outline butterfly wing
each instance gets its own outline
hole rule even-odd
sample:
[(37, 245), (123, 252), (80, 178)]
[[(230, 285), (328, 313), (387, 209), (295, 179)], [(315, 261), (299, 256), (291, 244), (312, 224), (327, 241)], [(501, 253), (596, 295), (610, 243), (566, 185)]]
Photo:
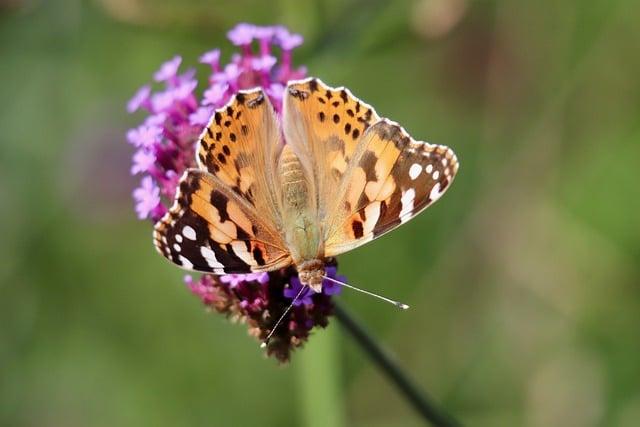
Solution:
[(372, 108), (352, 95), (347, 89), (328, 87), (317, 79), (313, 78), (289, 83), (284, 100), (284, 130), (286, 139), (300, 157), (316, 184), (315, 191), (319, 208), (318, 221), (322, 225), (325, 244), (324, 256), (334, 256), (359, 246), (391, 230), (416, 215), (440, 197), (449, 186), (458, 168), (456, 156), (450, 148), (415, 141), (398, 125), (385, 119), (381, 120)]
[(457, 172), (459, 165), (455, 153), (448, 147), (441, 145), (434, 145), (414, 140), (397, 124), (386, 119), (382, 119), (367, 130), (353, 160), (345, 174), (343, 184), (337, 192), (340, 202), (328, 222), (325, 244), (325, 256), (336, 256), (370, 241), (408, 221), (439, 199), (449, 187)]
[(354, 97), (347, 88), (331, 88), (315, 77), (303, 80), (290, 82), (285, 92), (283, 102), (283, 128), (286, 140), (300, 159), (312, 184), (313, 192), (317, 198), (319, 224), (323, 224), (333, 210), (331, 203), (335, 198), (335, 193), (352, 158), (367, 128), (380, 119), (373, 108)]
[(234, 95), (227, 105), (215, 111), (208, 125), (201, 134), (198, 145), (197, 160), (200, 169), (208, 171), (253, 207), (265, 218), (265, 222), (271, 222), (278, 228), (282, 227), (279, 204), (281, 199), (278, 185), (274, 185), (277, 159), (282, 148), (279, 125), (272, 105), (261, 88), (251, 90), (241, 91)]
[(188, 169), (183, 175), (177, 190), (175, 201), (170, 210), (154, 227), (154, 242), (157, 250), (168, 259), (185, 269), (218, 274), (259, 272), (274, 270), (291, 264), (291, 259), (278, 232), (260, 218), (251, 204), (242, 198), (218, 178), (206, 172), (195, 169)]
[(291, 260), (280, 231), (282, 226), (279, 204), (280, 197), (275, 170), (278, 155), (282, 148), (279, 128), (273, 107), (261, 88), (240, 92), (233, 96), (227, 105), (215, 111), (209, 123), (200, 136), (197, 151), (198, 169), (187, 170), (181, 179), (172, 208), (154, 227), (154, 241), (159, 252), (175, 263), (187, 269), (218, 274), (273, 270), (290, 264)]

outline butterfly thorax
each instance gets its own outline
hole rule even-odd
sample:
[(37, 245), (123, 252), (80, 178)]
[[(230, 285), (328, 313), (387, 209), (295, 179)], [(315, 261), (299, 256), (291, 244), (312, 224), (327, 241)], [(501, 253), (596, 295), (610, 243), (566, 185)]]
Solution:
[(282, 212), (285, 238), (293, 260), (297, 267), (301, 282), (308, 285), (316, 291), (320, 291), (324, 270), (324, 264), (321, 259), (322, 255), (322, 242), (316, 216), (316, 210), (313, 199), (310, 195), (310, 184), (299, 159), (289, 146), (285, 145), (280, 157), (279, 166), (280, 177), (282, 186)]

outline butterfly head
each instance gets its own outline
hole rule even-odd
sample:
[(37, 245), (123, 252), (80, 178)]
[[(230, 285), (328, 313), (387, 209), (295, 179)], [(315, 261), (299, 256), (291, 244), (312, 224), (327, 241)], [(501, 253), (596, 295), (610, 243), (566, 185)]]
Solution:
[(323, 261), (319, 259), (313, 259), (311, 260), (306, 260), (297, 265), (298, 275), (299, 273), (299, 279), (302, 285), (308, 285), (313, 291), (317, 293), (321, 292), (322, 288), (323, 277), (325, 274), (325, 266)]

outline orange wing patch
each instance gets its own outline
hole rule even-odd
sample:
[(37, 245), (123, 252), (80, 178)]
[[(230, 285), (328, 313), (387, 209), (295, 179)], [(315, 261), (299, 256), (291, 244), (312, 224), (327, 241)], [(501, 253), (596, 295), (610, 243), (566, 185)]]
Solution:
[[(345, 88), (330, 88), (314, 77), (300, 81), (290, 82), (285, 92), (284, 103), (283, 125), (286, 141), (293, 149), (300, 159), (316, 187), (315, 191), (319, 198), (327, 201), (331, 200), (364, 134), (371, 125), (380, 119), (374, 109), (354, 96)], [(319, 206), (328, 211), (329, 206)]]
[(441, 197), (449, 186), (454, 178), (459, 166), (456, 156), (450, 148), (440, 145), (434, 145), (414, 140), (396, 123), (383, 119), (368, 130), (362, 142), (362, 146), (352, 168), (345, 177), (344, 188), (337, 194), (341, 194), (342, 206), (338, 206), (338, 211), (328, 227), (325, 248), (325, 256), (334, 256), (359, 246), (376, 238), (414, 217)]
[(274, 110), (267, 97), (260, 88), (247, 91), (241, 91), (234, 95), (227, 105), (215, 111), (209, 123), (200, 136), (197, 156), (198, 166), (212, 174), (261, 212), (269, 213), (274, 221), (278, 222), (278, 189), (273, 184), (276, 178), (274, 169), (281, 146), (280, 131)]

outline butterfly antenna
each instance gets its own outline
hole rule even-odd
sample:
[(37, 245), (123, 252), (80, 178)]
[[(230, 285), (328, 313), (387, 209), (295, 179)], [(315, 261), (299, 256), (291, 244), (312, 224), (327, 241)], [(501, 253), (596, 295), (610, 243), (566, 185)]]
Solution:
[(409, 305), (405, 304), (371, 292), (348, 284), (324, 275), (323, 278), (341, 286), (349, 288), (354, 290), (374, 297), (384, 301), (392, 304), (401, 309), (405, 310), (409, 308)]
[(268, 344), (272, 336), (275, 332), (285, 317), (291, 309), (300, 296), (306, 291), (308, 286), (304, 284), (298, 293), (277, 321), (266, 338), (262, 343), (260, 347), (265, 348)]

